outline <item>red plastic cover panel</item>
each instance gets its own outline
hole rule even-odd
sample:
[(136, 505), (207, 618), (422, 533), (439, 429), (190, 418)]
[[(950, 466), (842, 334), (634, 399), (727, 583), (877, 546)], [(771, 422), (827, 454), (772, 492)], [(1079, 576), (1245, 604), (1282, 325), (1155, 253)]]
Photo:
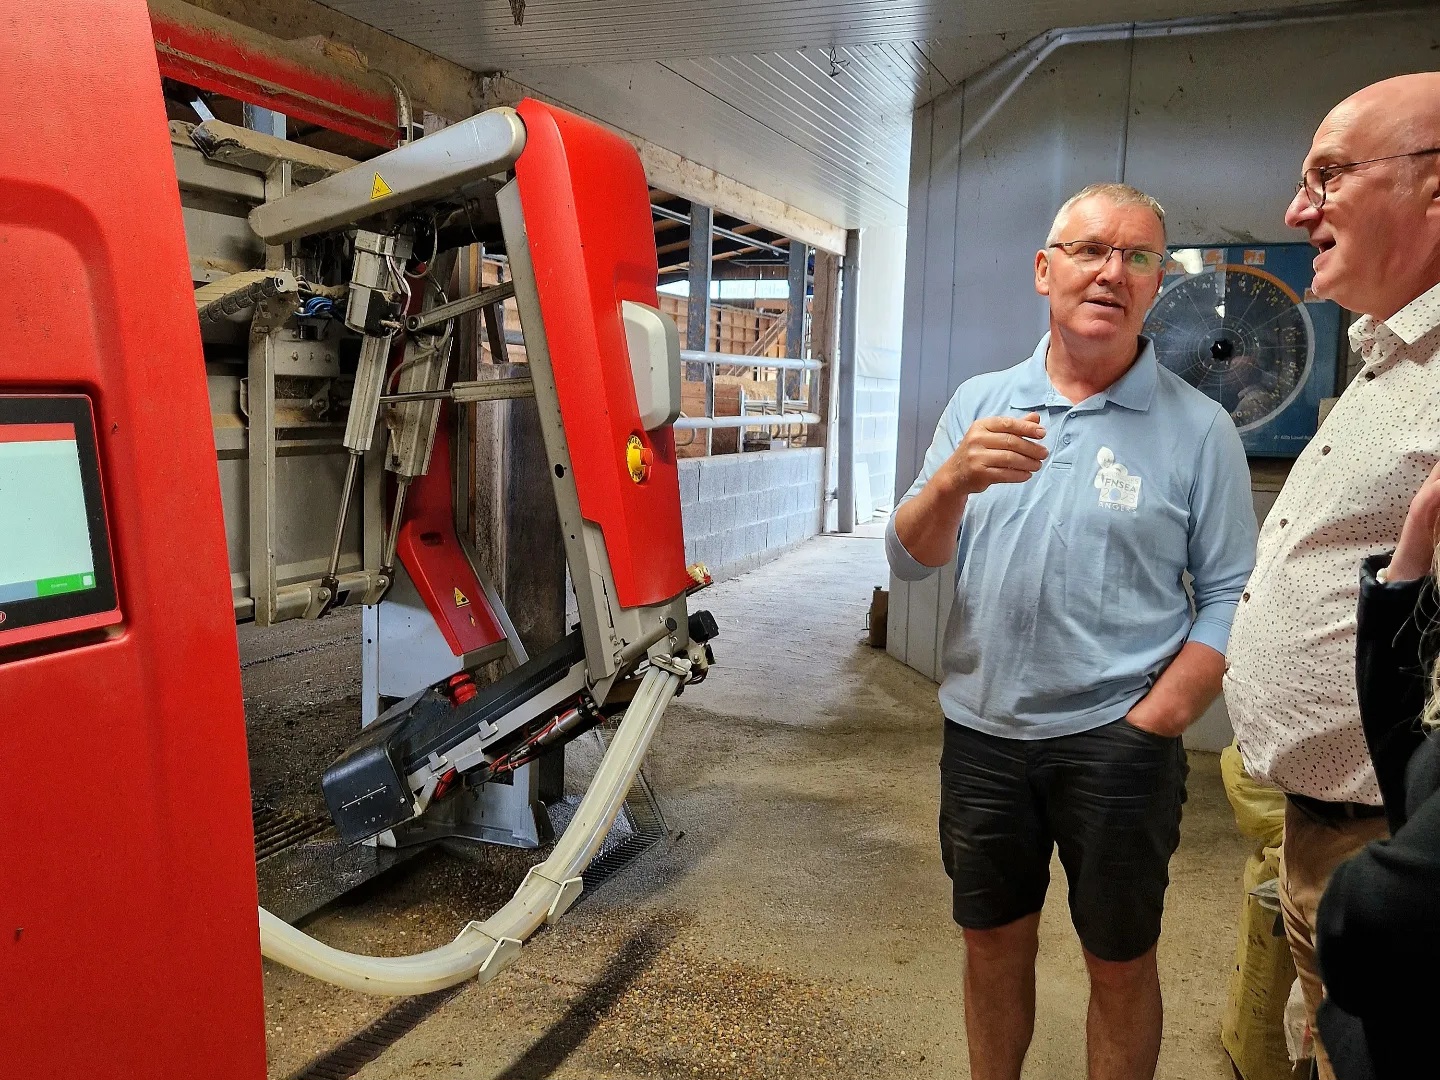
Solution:
[(82, 395), (90, 400), (122, 623), (76, 635), (0, 647), (0, 999), (4, 1004), (3, 1076), (112, 1080), (158, 1077), (264, 1080), (264, 1016), (245, 723), (213, 434), (181, 209), (149, 15), (143, 0), (55, 1), (0, 7), (0, 89), (13, 116), (45, 119), (0, 127), (0, 265), (17, 286), (0, 290), (0, 395)]
[[(685, 567), (676, 453), (672, 428), (643, 431), (628, 356), (620, 302), (627, 300), (656, 307), (658, 271), (648, 186), (638, 154), (626, 140), (594, 123), (527, 98), (516, 109), (526, 125), (527, 142), (515, 167), (545, 328), (582, 514), (602, 529), (621, 607), (631, 608), (664, 602), (680, 594), (691, 583)], [(653, 454), (648, 477), (636, 484), (626, 464), (626, 447), (634, 434)]]
[(504, 641), (504, 634), (456, 534), (453, 514), (450, 433), (454, 418), (448, 408), (443, 410), (438, 424), (428, 471), (411, 482), (404, 509), (404, 516), (396, 546), (397, 554), (455, 657)]

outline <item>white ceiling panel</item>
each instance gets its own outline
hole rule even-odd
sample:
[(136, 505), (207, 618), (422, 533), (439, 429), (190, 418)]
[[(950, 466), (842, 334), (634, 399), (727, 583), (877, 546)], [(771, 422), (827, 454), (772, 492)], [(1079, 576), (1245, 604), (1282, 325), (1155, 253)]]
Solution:
[[(831, 222), (844, 226), (903, 223), (907, 198), (910, 124), (914, 104), (950, 87), (917, 43), (891, 43), (839, 50), (834, 77), (825, 51), (814, 49), (756, 55), (533, 69), (513, 76), (550, 99), (574, 105), (598, 119), (633, 132)], [(991, 40), (991, 57), (1003, 56), (1004, 46)]]
[(328, 6), (478, 72), (499, 71), (541, 95), (652, 142), (844, 228), (905, 222), (910, 126), (914, 107), (951, 88), (1039, 33), (1058, 26), (1161, 19), (1291, 6), (1305, 0), (1092, 0), (1081, 8), (1069, 0), (669, 0), (525, 0), (523, 25), (515, 25), (510, 0), (326, 0)]
[(1050, 27), (1143, 20), (1282, 7), (1302, 0), (1092, 0), (1081, 6), (1070, 0), (683, 0), (525, 0), (523, 24), (515, 25), (510, 0), (327, 0), (329, 6), (476, 70), (517, 70), (524, 67), (785, 51), (799, 48), (958, 38), (996, 32), (1029, 35)]

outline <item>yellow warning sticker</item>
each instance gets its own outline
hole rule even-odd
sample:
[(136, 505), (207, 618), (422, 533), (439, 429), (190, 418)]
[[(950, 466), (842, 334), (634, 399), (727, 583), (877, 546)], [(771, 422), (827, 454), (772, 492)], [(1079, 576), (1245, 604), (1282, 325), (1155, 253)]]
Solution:
[(373, 173), (373, 178), (370, 199), (372, 201), (379, 199), (392, 194), (392, 190), (383, 178), (378, 172)]
[(464, 608), (469, 606), (470, 602), (468, 598), (457, 586), (454, 590), (454, 601), (457, 608)]

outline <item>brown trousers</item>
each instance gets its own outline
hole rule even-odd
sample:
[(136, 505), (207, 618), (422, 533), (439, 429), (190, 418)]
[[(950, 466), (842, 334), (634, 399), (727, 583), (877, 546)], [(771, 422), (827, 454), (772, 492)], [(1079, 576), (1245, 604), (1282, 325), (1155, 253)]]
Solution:
[[(1306, 1014), (1313, 1033), (1315, 1029), (1315, 1013), (1324, 993), (1315, 952), (1315, 922), (1319, 901), (1334, 869), (1370, 842), (1388, 836), (1387, 821), (1382, 817), (1355, 820), (1321, 821), (1287, 801), (1280, 869), (1279, 892), (1285, 928), (1305, 1000)], [(1336, 1080), (1331, 1065), (1317, 1037), (1314, 1047), (1321, 1080)]]

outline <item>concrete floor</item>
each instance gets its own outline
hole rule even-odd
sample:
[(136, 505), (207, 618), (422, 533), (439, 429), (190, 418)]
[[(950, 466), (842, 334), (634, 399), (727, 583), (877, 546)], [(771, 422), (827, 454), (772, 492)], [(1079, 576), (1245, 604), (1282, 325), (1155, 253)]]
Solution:
[[(587, 897), (556, 928), (535, 938), (512, 968), (487, 987), (469, 986), (358, 1075), (366, 1080), (450, 1077), (472, 1080), (675, 1077), (864, 1078), (968, 1076), (962, 1018), (960, 945), (934, 835), (940, 723), (933, 684), (865, 645), (864, 620), (872, 586), (887, 581), (882, 546), (876, 538), (819, 537), (770, 565), (698, 595), (720, 624), (715, 672), (674, 704), (646, 768), (675, 837)], [(1176, 1080), (1230, 1080), (1218, 1030), (1232, 961), (1245, 843), (1236, 832), (1213, 755), (1192, 754), (1191, 788), (1159, 952), (1168, 1013), (1159, 1076)], [(341, 947), (396, 954), (437, 945), (502, 902), (535, 855), (498, 851), (469, 862), (442, 855), (422, 859), (313, 921), (310, 932)], [(353, 646), (338, 623), (325, 643), (296, 652), (248, 638), (252, 744), (295, 735), (311, 716), (327, 729), (354, 696), (341, 659)], [(1086, 982), (1058, 864), (1042, 927), (1037, 1031), (1024, 1076), (1035, 1079), (1083, 1077)], [(280, 1078), (390, 1005), (320, 985), (266, 963), (271, 1076)], [(285, 795), (272, 760), (256, 788)]]

